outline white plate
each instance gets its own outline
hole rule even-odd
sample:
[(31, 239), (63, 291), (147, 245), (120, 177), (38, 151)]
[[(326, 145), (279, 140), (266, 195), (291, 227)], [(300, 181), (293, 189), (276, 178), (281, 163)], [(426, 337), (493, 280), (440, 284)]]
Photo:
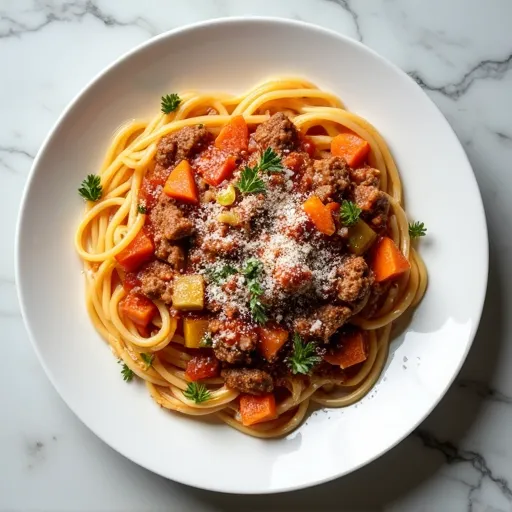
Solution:
[[(487, 281), (488, 249), (485, 219), (479, 191), (466, 156), (449, 125), (431, 101), (407, 75), (364, 46), (330, 31), (302, 23), (272, 19), (234, 19), (211, 21), (163, 34), (122, 57), (88, 85), (64, 113), (38, 153), (25, 191), (17, 235), (17, 279), (24, 318), (36, 350), (52, 383), (77, 416), (106, 443), (133, 461), (168, 478), (197, 487), (235, 493), (264, 493), (295, 489), (327, 481), (362, 466), (390, 449), (416, 427), (440, 400), (458, 372), (468, 352), (480, 318)], [(313, 413), (302, 427), (283, 439), (266, 441), (248, 437), (224, 425), (192, 419), (156, 407), (142, 384), (123, 382), (114, 358), (89, 321), (84, 304), (84, 285), (80, 261), (73, 248), (73, 234), (84, 208), (76, 190), (84, 176), (97, 170), (114, 130), (128, 118), (152, 116), (158, 111), (162, 94), (191, 88), (239, 92), (271, 75), (300, 75), (339, 95), (350, 109), (365, 117), (381, 131), (396, 158), (404, 182), (407, 209), (411, 218), (426, 222), (429, 234), (419, 247), (431, 276), (427, 293), (406, 333), (393, 342), (389, 361), (376, 388), (356, 406)]]

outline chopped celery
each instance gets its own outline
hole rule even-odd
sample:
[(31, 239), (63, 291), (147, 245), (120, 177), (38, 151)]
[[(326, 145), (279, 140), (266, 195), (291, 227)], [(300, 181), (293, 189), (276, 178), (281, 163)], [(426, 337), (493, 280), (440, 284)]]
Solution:
[(369, 225), (360, 218), (355, 225), (349, 228), (349, 236), (347, 244), (350, 251), (357, 255), (361, 255), (369, 249), (376, 239), (377, 235)]

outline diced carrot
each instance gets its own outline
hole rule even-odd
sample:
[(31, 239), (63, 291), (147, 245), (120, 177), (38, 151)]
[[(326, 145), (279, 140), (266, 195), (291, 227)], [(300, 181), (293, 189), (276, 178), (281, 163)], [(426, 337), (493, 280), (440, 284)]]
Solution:
[(219, 376), (220, 365), (219, 361), (214, 356), (205, 354), (193, 356), (187, 364), (185, 375), (191, 381), (196, 381), (202, 379)]
[(333, 365), (338, 365), (343, 369), (345, 369), (356, 364), (363, 362), (367, 359), (367, 345), (365, 336), (363, 332), (358, 330), (345, 335), (342, 335), (340, 348), (331, 354), (327, 354), (324, 356), (324, 360)]
[(172, 170), (166, 182), (163, 190), (165, 194), (176, 199), (187, 202), (197, 204), (198, 202), (198, 194), (192, 169), (187, 160), (181, 160), (179, 164)]
[(240, 114), (231, 118), (229, 122), (221, 130), (215, 141), (215, 146), (219, 149), (231, 152), (237, 152), (248, 149), (248, 128), (245, 119)]
[(335, 213), (339, 211), (341, 206), (340, 203), (334, 202), (329, 202), (331, 203), (327, 203), (326, 206), (332, 213)]
[(344, 158), (350, 167), (358, 167), (364, 162), (367, 157), (370, 150), (370, 146), (368, 142), (353, 133), (341, 133), (332, 139), (331, 144), (331, 154), (335, 156), (339, 156)]
[(282, 346), (286, 343), (289, 335), (288, 331), (276, 326), (267, 326), (258, 328), (259, 339), (259, 343), (258, 347), (263, 356), (269, 361), (273, 359)]
[(153, 165), (148, 170), (142, 182), (139, 194), (139, 201), (149, 209), (153, 206), (160, 194), (161, 190), (165, 183), (170, 173), (170, 170), (160, 165)]
[(122, 282), (125, 291), (129, 292), (135, 288), (141, 285), (141, 281), (138, 277), (137, 273), (133, 272), (126, 272), (124, 278)]
[(317, 196), (312, 196), (304, 202), (303, 207), (304, 210), (317, 229), (321, 232), (327, 235), (332, 235), (336, 230), (332, 215), (331, 210), (325, 206)]
[(274, 395), (270, 394), (260, 395), (260, 396), (244, 394), (240, 396), (240, 413), (243, 426), (249, 426), (258, 423), (274, 419), (276, 418), (276, 405)]
[(119, 304), (120, 311), (123, 315), (131, 320), (136, 326), (145, 328), (150, 323), (157, 312), (157, 309), (155, 305), (151, 300), (140, 294), (132, 292), (130, 292)]
[(236, 167), (236, 158), (214, 147), (212, 147), (205, 151), (204, 151), (194, 165), (197, 171), (210, 186), (218, 186), (225, 180), (230, 178)]
[(371, 267), (374, 273), (375, 281), (379, 282), (398, 277), (410, 269), (410, 264), (409, 262), (397, 247), (392, 239), (388, 237), (383, 237), (376, 242), (372, 258)]
[(153, 242), (145, 232), (141, 230), (130, 244), (118, 254), (115, 257), (120, 266), (127, 272), (131, 272), (135, 270), (143, 263), (149, 260), (153, 256), (154, 250), (154, 246)]

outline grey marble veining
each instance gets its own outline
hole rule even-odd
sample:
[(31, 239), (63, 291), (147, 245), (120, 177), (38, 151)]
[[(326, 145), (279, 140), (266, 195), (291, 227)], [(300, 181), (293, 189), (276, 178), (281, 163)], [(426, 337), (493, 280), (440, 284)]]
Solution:
[[(512, 238), (512, 171), (512, 3), (507, 0), (359, 0), (292, 0), (288, 1), (190, 0), (186, 2), (159, 0), (86, 0), (0, 0), (0, 64), (3, 71), (0, 81), (0, 187), (4, 214), (0, 218), (2, 249), (0, 253), (0, 331), (4, 353), (0, 384), (1, 423), (0, 432), (0, 510), (295, 510), (351, 510), (512, 512), (512, 317)], [(95, 74), (121, 54), (149, 38), (171, 28), (203, 19), (239, 15), (271, 15), (313, 22), (358, 39), (400, 66), (420, 84), (443, 112), (461, 140), (472, 163), (484, 200), (490, 233), (490, 270), (488, 294), (481, 325), (470, 355), (454, 385), (434, 412), (409, 438), (376, 462), (342, 479), (312, 489), (271, 497), (229, 496), (194, 490), (155, 476), (121, 457), (91, 434), (65, 406), (47, 380), (30, 345), (20, 317), (15, 288), (13, 256), (15, 223), (22, 190), (35, 154), (64, 107)], [(443, 156), (433, 155), (433, 164)]]

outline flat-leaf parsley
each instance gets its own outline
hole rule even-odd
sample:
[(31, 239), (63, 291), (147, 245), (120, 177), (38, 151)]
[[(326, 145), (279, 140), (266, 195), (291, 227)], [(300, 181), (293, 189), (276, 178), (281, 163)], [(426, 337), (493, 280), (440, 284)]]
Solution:
[(181, 100), (178, 94), (173, 93), (161, 97), (161, 111), (166, 114), (168, 114), (176, 110), (180, 104)]
[(79, 194), (85, 199), (91, 201), (97, 201), (101, 198), (102, 192), (102, 188), (100, 176), (92, 174), (89, 174), (82, 182), (80, 187), (78, 190)]
[(425, 236), (427, 231), (426, 227), (425, 227), (423, 222), (412, 222), (414, 223), (409, 223), (409, 233), (410, 237), (414, 239), (416, 238)]
[(118, 361), (121, 365), (122, 362), (122, 368), (121, 372), (124, 381), (129, 382), (132, 380), (135, 374), (134, 373), (125, 363), (120, 360)]
[(264, 193), (266, 189), (265, 184), (259, 175), (260, 172), (265, 172), (269, 173), (282, 172), (283, 168), (281, 157), (270, 148), (267, 148), (262, 155), (258, 164), (253, 167), (246, 166), (241, 173), (238, 181), (235, 185), (241, 193), (247, 194), (250, 193)]

